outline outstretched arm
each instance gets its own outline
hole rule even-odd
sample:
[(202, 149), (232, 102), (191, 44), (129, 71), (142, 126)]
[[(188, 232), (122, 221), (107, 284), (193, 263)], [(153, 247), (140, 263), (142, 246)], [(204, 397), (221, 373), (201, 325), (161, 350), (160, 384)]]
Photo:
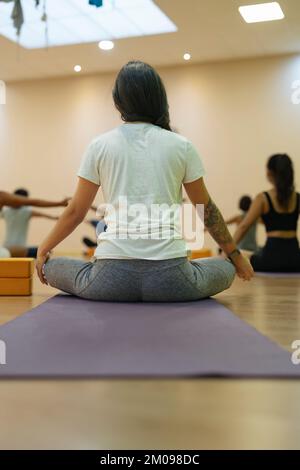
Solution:
[(68, 206), (62, 214), (53, 229), (39, 247), (37, 258), (37, 270), (41, 282), (46, 283), (42, 272), (43, 266), (47, 259), (48, 253), (73, 232), (78, 225), (83, 221), (94, 199), (99, 188), (99, 186), (85, 179), (79, 177), (79, 179), (76, 191)]
[[(211, 235), (216, 242), (225, 253), (229, 255), (237, 249), (237, 247), (226, 225), (222, 215), (218, 208), (211, 198), (205, 185), (203, 178), (201, 178), (193, 182), (184, 184), (185, 189), (190, 199), (194, 206), (201, 204), (204, 205), (204, 224)], [(237, 274), (242, 278), (249, 281), (253, 275), (253, 270), (248, 260), (242, 254), (238, 254), (232, 258), (232, 260), (237, 270)]]
[(32, 217), (45, 218), (51, 220), (58, 220), (59, 218), (58, 216), (54, 216), (50, 215), (37, 211), (32, 211), (31, 216)]
[(9, 192), (0, 191), (0, 208), (5, 205), (5, 206), (14, 207), (26, 206), (47, 207), (53, 207), (66, 206), (68, 203), (68, 197), (60, 201), (50, 201), (46, 200), (29, 198), (8, 193)]
[(253, 201), (247, 214), (237, 228), (233, 238), (236, 243), (239, 243), (244, 236), (252, 225), (257, 221), (259, 221), (264, 209), (264, 197), (262, 193), (259, 193)]
[(240, 215), (236, 215), (230, 218), (225, 220), (226, 225), (239, 224), (242, 220), (242, 216)]

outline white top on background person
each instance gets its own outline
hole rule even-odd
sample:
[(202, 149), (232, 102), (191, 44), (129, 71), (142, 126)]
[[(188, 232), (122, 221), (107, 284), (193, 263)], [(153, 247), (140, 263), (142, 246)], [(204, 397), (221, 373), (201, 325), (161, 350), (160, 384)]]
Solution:
[(11, 254), (7, 248), (0, 246), (0, 258), (7, 258), (11, 257)]
[(18, 246), (27, 246), (27, 240), (29, 227), (29, 223), (32, 217), (47, 218), (45, 219), (56, 220), (58, 219), (58, 217), (43, 213), (35, 210), (30, 206), (22, 206), (18, 208), (4, 207), (0, 211), (0, 215), (4, 220), (6, 224), (6, 232), (5, 239), (3, 244), (7, 247)]
[[(40, 207), (55, 207), (66, 206), (68, 203), (68, 197), (60, 201), (49, 201), (42, 199), (30, 198), (23, 195), (16, 191), (14, 195), (5, 191), (0, 191), (0, 217), (2, 216), (7, 221), (9, 226), (5, 239), (5, 243), (8, 247), (15, 246), (25, 246), (25, 244), (18, 243), (24, 241), (24, 234), (26, 239), (27, 230), (26, 227), (28, 220), (32, 215), (39, 217), (41, 216), (53, 219), (58, 219), (54, 217), (33, 211), (31, 206)], [(17, 213), (9, 211), (10, 207), (14, 210), (20, 210), (20, 217), (15, 226), (12, 220), (12, 215)], [(5, 248), (1, 246), (0, 258), (2, 258), (10, 256), (10, 252)], [(19, 242), (14, 245), (12, 244), (15, 242)]]
[(24, 207), (16, 208), (4, 207), (0, 212), (0, 216), (4, 219), (6, 226), (6, 231), (5, 238), (3, 244), (5, 247), (16, 246), (26, 246), (29, 226), (29, 222), (31, 218), (32, 212), (32, 206), (22, 206)]
[[(4, 243), (3, 243), (5, 247), (22, 247), (26, 246), (29, 226), (29, 222), (32, 217), (39, 217), (46, 218), (57, 221), (58, 217), (49, 215), (35, 210), (29, 204), (30, 202), (28, 189), (20, 188), (15, 190), (11, 199), (7, 201), (7, 205), (0, 209), (0, 218), (2, 217), (6, 224), (6, 233)], [(39, 207), (52, 207), (52, 202), (37, 200), (32, 200), (33, 204), (38, 204)], [(23, 198), (24, 205), (16, 205), (16, 201), (19, 197)], [(68, 199), (65, 199), (63, 205), (66, 205)], [(8, 196), (6, 192), (6, 200)], [(12, 205), (9, 205), (11, 201)]]

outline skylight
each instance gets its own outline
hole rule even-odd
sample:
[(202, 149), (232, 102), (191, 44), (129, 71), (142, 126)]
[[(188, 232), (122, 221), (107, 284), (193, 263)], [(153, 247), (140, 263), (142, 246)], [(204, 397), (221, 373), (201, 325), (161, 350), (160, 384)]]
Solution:
[(46, 23), (40, 20), (43, 14), (43, 1), (36, 9), (34, 0), (22, 0), (24, 15), (24, 22), (19, 39), (11, 20), (12, 2), (4, 3), (0, 2), (0, 34), (24, 47), (29, 49), (85, 43), (98, 42), (103, 40), (143, 36), (150, 35), (168, 33), (177, 31), (177, 27), (152, 0), (103, 0), (103, 6), (99, 8), (89, 5), (87, 0), (47, 0), (46, 9), (48, 20), (48, 30), (46, 35)]
[(268, 3), (256, 4), (243, 6), (239, 7), (239, 11), (242, 16), (247, 23), (252, 23), (270, 21), (279, 20), (284, 18), (284, 14), (278, 2), (270, 2)]

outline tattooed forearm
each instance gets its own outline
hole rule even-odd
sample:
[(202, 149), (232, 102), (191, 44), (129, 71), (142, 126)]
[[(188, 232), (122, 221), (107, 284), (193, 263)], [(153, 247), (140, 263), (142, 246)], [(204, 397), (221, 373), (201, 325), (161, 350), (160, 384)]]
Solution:
[(222, 215), (217, 207), (213, 201), (210, 198), (204, 210), (204, 223), (207, 229), (213, 238), (221, 247), (227, 244), (233, 243), (233, 240), (229, 232)]

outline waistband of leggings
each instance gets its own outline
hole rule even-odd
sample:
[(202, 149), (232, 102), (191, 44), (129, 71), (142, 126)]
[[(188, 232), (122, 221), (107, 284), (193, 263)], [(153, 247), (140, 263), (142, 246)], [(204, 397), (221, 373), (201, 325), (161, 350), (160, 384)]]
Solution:
[(269, 244), (285, 245), (290, 244), (299, 244), (299, 241), (297, 237), (288, 238), (278, 237), (267, 237), (266, 243)]
[(109, 264), (113, 266), (116, 266), (120, 268), (129, 269), (161, 269), (173, 267), (177, 266), (182, 265), (188, 262), (188, 257), (181, 257), (179, 258), (175, 258), (160, 260), (135, 259), (114, 259), (116, 258), (110, 259), (98, 259), (93, 262), (99, 264)]

